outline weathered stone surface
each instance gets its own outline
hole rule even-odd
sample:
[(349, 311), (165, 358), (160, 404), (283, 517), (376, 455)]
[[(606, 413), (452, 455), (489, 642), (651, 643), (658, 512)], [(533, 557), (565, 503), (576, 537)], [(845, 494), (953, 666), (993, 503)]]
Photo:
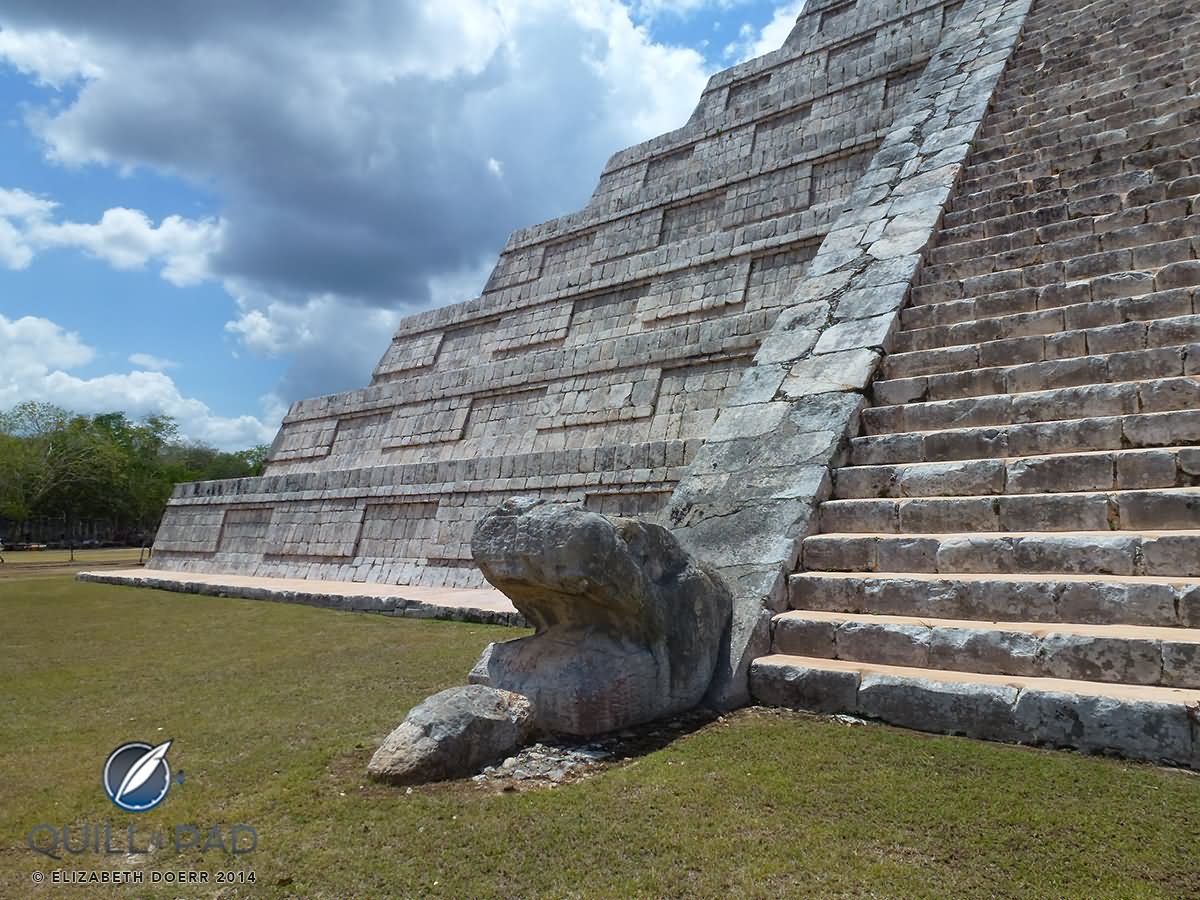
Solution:
[(837, 650), (835, 644), (836, 623), (831, 621), (807, 619), (793, 616), (784, 616), (774, 620), (773, 626), (772, 645), (778, 652), (792, 655), (822, 658), (837, 658)]
[(847, 320), (832, 326), (822, 334), (814, 349), (815, 354), (834, 354), (844, 351), (866, 348), (871, 349), (886, 349), (888, 338), (895, 326), (895, 314), (888, 314), (868, 318)]
[(479, 685), (469, 685), (447, 689), (430, 697), (411, 710), (404, 722), (389, 735), (373, 756), (367, 770), (373, 778), (397, 784), (413, 784), (472, 775), (486, 764), (501, 760), (524, 743), (536, 727), (529, 699), (518, 694)]
[(880, 361), (880, 354), (873, 350), (861, 349), (840, 352), (821, 357), (813, 357), (794, 364), (777, 387), (782, 397), (791, 399), (833, 392), (864, 391)]
[(869, 674), (862, 677), (858, 700), (860, 714), (924, 731), (967, 735), (992, 740), (1019, 741), (1028, 737), (1020, 722), (1014, 721), (1012, 710), (1019, 694), (1016, 688), (989, 684), (944, 682), (890, 675)]
[(765, 704), (828, 713), (855, 713), (858, 708), (857, 699), (860, 677), (857, 672), (833, 671), (789, 664), (788, 665), (756, 666), (751, 680), (754, 699)]
[(699, 704), (709, 686), (730, 618), (730, 591), (706, 565), (689, 556), (665, 527), (630, 519), (604, 517), (580, 508), (546, 504), (533, 498), (514, 498), (482, 520), (471, 542), (475, 559), (489, 582), (505, 593), (536, 631), (533, 636), (489, 646), (470, 676), (472, 682), (515, 692), (530, 698), (539, 726), (549, 731), (577, 735), (598, 734), (679, 712)]
[(1018, 726), (1028, 733), (1031, 741), (1058, 747), (1071, 747), (1090, 753), (1108, 753), (1191, 766), (1197, 763), (1187, 706), (1035, 690), (1023, 690), (1013, 712)]

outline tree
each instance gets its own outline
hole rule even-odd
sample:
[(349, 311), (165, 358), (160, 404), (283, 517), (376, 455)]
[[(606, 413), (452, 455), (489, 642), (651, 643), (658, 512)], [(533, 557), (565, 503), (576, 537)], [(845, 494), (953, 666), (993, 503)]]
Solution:
[(0, 517), (20, 522), (38, 519), (61, 519), (66, 538), (73, 540), (77, 521), (107, 519), (125, 539), (155, 531), (176, 482), (255, 476), (262, 473), (269, 450), (265, 445), (229, 454), (201, 444), (180, 442), (175, 421), (166, 416), (148, 416), (137, 421), (118, 411), (88, 417), (74, 414), (51, 404), (29, 402), (0, 415)]
[(72, 538), (74, 523), (83, 515), (97, 516), (112, 510), (121, 493), (122, 463), (120, 452), (103, 430), (96, 428), (92, 419), (74, 415), (51, 404), (29, 402), (21, 404), (0, 418), (0, 429), (6, 437), (5, 446), (14, 458), (14, 469), (5, 475), (2, 493), (6, 498), (6, 506), (18, 520), (37, 515), (63, 518), (66, 537)]

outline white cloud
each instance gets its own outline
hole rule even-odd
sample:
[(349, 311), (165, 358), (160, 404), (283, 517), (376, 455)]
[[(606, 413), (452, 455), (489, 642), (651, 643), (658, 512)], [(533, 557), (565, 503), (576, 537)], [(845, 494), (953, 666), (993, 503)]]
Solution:
[(133, 365), (145, 370), (156, 371), (163, 371), (173, 368), (178, 368), (180, 364), (172, 360), (158, 357), (151, 354), (143, 353), (135, 353), (128, 356), (128, 361)]
[(86, 365), (94, 359), (95, 351), (83, 343), (78, 334), (66, 331), (47, 319), (28, 316), (13, 321), (0, 314), (0, 365), (8, 373), (60, 367), (74, 368)]
[(178, 287), (199, 283), (209, 277), (209, 258), (220, 248), (223, 224), (215, 219), (187, 220), (177, 215), (166, 216), (157, 226), (142, 211), (118, 207), (105, 211), (98, 223), (90, 224), (69, 222), (57, 223), (39, 222), (28, 231), (30, 242), (36, 246), (76, 248), (121, 270), (140, 269), (153, 260), (162, 263), (161, 277)]
[(6, 61), (20, 72), (32, 76), (38, 83), (57, 88), (78, 78), (95, 78), (102, 75), (102, 69), (89, 58), (90, 51), (86, 44), (72, 39), (57, 31), (43, 30), (16, 32), (10, 29), (0, 29), (0, 60)]
[(190, 220), (174, 215), (165, 217), (157, 226), (142, 211), (124, 208), (108, 209), (97, 223), (55, 222), (49, 218), (58, 203), (18, 190), (0, 189), (0, 263), (11, 269), (26, 269), (39, 251), (55, 247), (77, 249), (120, 270), (141, 269), (151, 262), (162, 263), (161, 276), (178, 287), (196, 284), (210, 277), (209, 259), (221, 247), (223, 223), (217, 219)]
[(0, 218), (0, 263), (11, 270), (19, 270), (27, 268), (31, 263), (34, 256), (34, 251), (29, 245), (21, 231), (6, 219)]
[(31, 400), (52, 402), (70, 410), (86, 414), (119, 411), (135, 416), (156, 413), (175, 417), (184, 436), (226, 449), (241, 449), (271, 440), (282, 414), (274, 404), (262, 418), (251, 416), (224, 417), (217, 415), (202, 401), (184, 396), (171, 378), (161, 372), (137, 371), (84, 378), (69, 372), (94, 361), (97, 353), (77, 335), (44, 318), (28, 316), (13, 321), (0, 314), (0, 410)]
[(0, 218), (11, 219), (18, 219), (24, 221), (38, 221), (47, 217), (57, 205), (54, 201), (40, 197), (19, 189), (6, 189), (0, 188)]
[(723, 56), (734, 63), (742, 62), (765, 54), (780, 49), (794, 27), (798, 17), (803, 11), (807, 0), (790, 0), (792, 1), (776, 9), (771, 21), (760, 29), (748, 24), (743, 24), (739, 30), (738, 39), (724, 47)]

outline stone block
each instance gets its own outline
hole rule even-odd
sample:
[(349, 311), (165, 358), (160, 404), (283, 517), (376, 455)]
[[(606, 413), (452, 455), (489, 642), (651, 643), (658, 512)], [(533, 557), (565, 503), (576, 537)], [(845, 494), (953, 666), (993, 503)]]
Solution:
[(814, 354), (829, 354), (841, 351), (861, 349), (886, 349), (888, 341), (896, 326), (896, 317), (891, 314), (868, 318), (844, 321), (830, 327), (823, 332), (814, 349)]
[(1050, 633), (1042, 641), (1042, 661), (1046, 675), (1063, 679), (1152, 685), (1159, 683), (1163, 668), (1161, 647), (1158, 641), (1123, 638), (1110, 638), (1064, 633)]
[(1027, 689), (1022, 691), (1016, 705), (1015, 718), (1019, 727), (1028, 732), (1031, 741), (1049, 746), (1073, 748), (1090, 753), (1109, 753), (1161, 762), (1195, 765), (1192, 728), (1185, 704), (1168, 704), (1104, 696), (1094, 696)]
[(928, 664), (929, 650), (932, 635), (929, 627), (918, 625), (849, 621), (840, 624), (836, 631), (836, 654), (838, 659), (870, 662), (877, 664), (925, 668)]
[(756, 663), (751, 667), (750, 678), (752, 696), (759, 702), (767, 705), (825, 713), (853, 713), (857, 711), (857, 695), (860, 673), (812, 668), (807, 666), (772, 661)]
[(773, 625), (772, 647), (774, 652), (808, 657), (825, 658), (836, 658), (835, 640), (836, 623), (831, 621), (806, 619), (791, 615), (784, 615), (775, 618)]
[(968, 682), (936, 681), (916, 677), (873, 674), (864, 674), (861, 680), (858, 696), (860, 714), (886, 722), (928, 732), (966, 735), (970, 737), (1006, 741), (1020, 741), (1027, 738), (1027, 732), (1014, 721), (1013, 711), (1018, 697), (1017, 689), (1006, 686)]
[(812, 357), (793, 364), (782, 381), (779, 396), (791, 400), (816, 394), (845, 391), (864, 391), (879, 363), (882, 354), (868, 348), (831, 353)]

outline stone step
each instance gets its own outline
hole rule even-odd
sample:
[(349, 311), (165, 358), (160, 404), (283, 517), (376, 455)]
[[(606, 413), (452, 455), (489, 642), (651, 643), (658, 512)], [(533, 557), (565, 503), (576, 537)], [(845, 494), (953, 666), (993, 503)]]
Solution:
[[(1068, 187), (1128, 168), (1146, 168), (1146, 163), (1156, 164), (1164, 159), (1154, 151), (1158, 148), (1182, 148), (1172, 155), (1182, 159), (1193, 158), (1190, 142), (1195, 140), (1194, 127), (1198, 113), (1193, 103), (1166, 115), (1147, 119), (1141, 113), (1122, 126), (1059, 142), (1050, 137), (1051, 145), (1017, 151), (995, 160), (973, 155), (967, 164), (960, 190), (963, 196), (987, 195), (989, 191), (1002, 190), (1014, 182), (1031, 181), (1055, 178), (1057, 187)], [(965, 206), (952, 212), (951, 228), (959, 224), (961, 219), (969, 217), (970, 208)]]
[(772, 624), (772, 653), (943, 670), (969, 668), (972, 672), (1185, 688), (1200, 688), (1200, 629), (1059, 623), (997, 622), (890, 615), (852, 614), (802, 610), (775, 615)]
[[(1188, 217), (1193, 208), (1193, 198), (1187, 194), (1166, 199), (1168, 182), (1152, 182), (1150, 186), (1132, 192), (1119, 204), (1112, 204), (1111, 195), (1100, 195), (1097, 199), (1070, 200), (1068, 190), (1042, 191), (1011, 205), (1018, 212), (1025, 212), (1024, 204), (1034, 207), (1033, 197), (1044, 196), (1049, 205), (1068, 204), (1068, 217), (1059, 221), (996, 233), (989, 221), (975, 221), (941, 232), (937, 245), (927, 252), (919, 284), (924, 287), (946, 279), (949, 274), (961, 271), (960, 265), (972, 260), (990, 262), (991, 271), (1069, 258), (1088, 245), (1096, 250), (1136, 248), (1154, 242), (1156, 236), (1185, 236), (1180, 233), (1186, 226), (1172, 226), (1172, 220)], [(1154, 167), (1165, 179), (1169, 172), (1189, 170), (1191, 163), (1174, 163)], [(988, 265), (976, 265), (970, 274), (987, 274)]]
[(757, 658), (750, 669), (751, 693), (759, 703), (825, 713), (847, 713), (924, 731), (1125, 756), (1196, 768), (1200, 763), (1200, 745), (1193, 718), (1200, 701), (1200, 691), (1172, 688), (903, 667), (777, 654)]
[[(983, 142), (977, 143), (965, 173), (962, 191), (951, 205), (950, 212), (955, 213), (980, 209), (995, 201), (992, 191), (1004, 191), (1004, 184), (980, 188), (979, 182), (985, 174), (1016, 173), (1055, 157), (1065, 162), (1062, 169), (1075, 173), (1072, 179), (1083, 182), (1113, 160), (1121, 160), (1129, 170), (1144, 168), (1147, 137), (1158, 138), (1154, 142), (1158, 147), (1186, 146), (1186, 141), (1176, 142), (1161, 138), (1193, 119), (1200, 104), (1200, 98), (1188, 94), (1186, 85), (1177, 85), (1157, 95), (1161, 103), (1151, 105), (1131, 116), (1127, 113), (1122, 116), (1126, 121), (1119, 126), (1107, 128), (1101, 123), (1088, 123), (1057, 131), (1045, 129), (1042, 123), (1010, 133), (1016, 140), (988, 149)], [(1181, 158), (1191, 158), (1185, 151)], [(1030, 131), (1038, 131), (1035, 139)]]
[[(1010, 180), (975, 194), (958, 208), (960, 222), (938, 234), (936, 245), (927, 253), (926, 261), (935, 265), (1063, 240), (1066, 235), (1052, 223), (1032, 224), (1025, 228), (996, 230), (995, 220), (1011, 221), (1012, 216), (1066, 206), (1067, 220), (1079, 220), (1073, 230), (1078, 237), (1170, 220), (1163, 212), (1170, 193), (1182, 205), (1180, 215), (1189, 215), (1192, 195), (1186, 191), (1187, 179), (1198, 173), (1188, 154), (1195, 150), (1194, 139), (1169, 148), (1158, 147), (1138, 155), (1139, 167), (1129, 158), (1122, 173), (1128, 179), (1123, 185), (1112, 176), (1098, 177), (1070, 187), (1064, 186), (1059, 175), (1042, 175)], [(1121, 193), (1117, 188), (1135, 183), (1128, 173), (1136, 173), (1141, 184)], [(1096, 164), (1096, 173), (1110, 167), (1106, 164)]]
[(926, 432), (913, 432), (860, 436), (851, 439), (851, 466), (1053, 455), (1077, 452), (1182, 447), (1200, 443), (1200, 409), (1172, 412), (1037, 422), (1000, 426), (967, 427)]
[[(1067, 187), (1093, 180), (1106, 174), (1117, 174), (1125, 168), (1127, 160), (1137, 158), (1141, 161), (1152, 160), (1157, 147), (1179, 147), (1182, 158), (1187, 159), (1196, 139), (1194, 123), (1165, 126), (1162, 131), (1129, 142), (1097, 147), (1054, 159), (1029, 156), (1016, 168), (997, 168), (989, 164), (971, 165), (968, 180), (963, 182), (963, 189), (972, 192), (1000, 190), (1013, 183), (1034, 182), (1040, 190)], [(1142, 205), (1165, 197), (1165, 186), (1161, 183), (1148, 187), (1130, 193), (1127, 206)], [(970, 209), (948, 214), (951, 218), (943, 224), (949, 229), (957, 229), (975, 220)], [(983, 230), (983, 234), (999, 234), (1002, 230), (990, 225)], [(956, 235), (948, 235), (947, 240), (954, 240)]]
[(1200, 315), (1186, 315), (1148, 321), (1134, 321), (1043, 335), (1016, 337), (980, 343), (888, 354), (883, 361), (879, 377), (889, 380), (927, 375), (960, 373), (977, 368), (989, 368), (1179, 346), (1200, 341)]
[(833, 470), (833, 500), (884, 498), (969, 497), (998, 494), (1015, 495), (1101, 491), (1123, 491), (1200, 486), (1200, 446), (1143, 450), (1121, 450), (992, 459), (972, 459), (943, 462), (844, 467)]
[(1195, 136), (1188, 133), (1187, 127), (1200, 120), (1200, 110), (1192, 100), (1184, 100), (1162, 115), (1147, 116), (1145, 111), (1131, 113), (1119, 127), (1095, 127), (1090, 134), (1080, 133), (1062, 139), (1051, 130), (1041, 146), (1015, 146), (1010, 154), (998, 155), (994, 150), (971, 155), (965, 168), (961, 191), (969, 195), (1033, 170), (1057, 174), (1067, 174), (1072, 182), (1094, 176), (1103, 164), (1117, 164), (1146, 149), (1148, 144), (1170, 146), (1186, 142)]
[(1146, 379), (1164, 379), (1200, 373), (1200, 344), (1182, 344), (1176, 346), (1076, 357), (1015, 365), (976, 368), (956, 373), (941, 373), (875, 381), (870, 387), (872, 400), (879, 406), (949, 400), (1003, 393), (1020, 393), (1048, 389), (1123, 382)]
[[(1170, 78), (1160, 78), (1140, 85), (1139, 102), (1135, 104), (1124, 88), (1105, 94), (1103, 83), (1092, 87), (1096, 92), (1089, 99), (1090, 108), (1086, 117), (1077, 112), (1066, 112), (1053, 118), (1040, 118), (1038, 122), (1031, 124), (1028, 113), (1015, 110), (1007, 117), (997, 117), (981, 130), (979, 137), (973, 146), (971, 156), (973, 162), (1003, 160), (1023, 148), (1027, 150), (1056, 145), (1065, 140), (1087, 139), (1111, 130), (1104, 122), (1111, 116), (1127, 120), (1131, 113), (1143, 121), (1196, 105), (1197, 99), (1189, 93), (1188, 86)], [(976, 195), (968, 193), (959, 198), (965, 201)]]
[(1200, 529), (1200, 488), (1099, 492), (1007, 494), (910, 498), (879, 498), (828, 500), (820, 506), (820, 526), (823, 532), (882, 534), (931, 533), (1050, 532), (1101, 531), (1155, 531)]
[[(1141, 223), (1094, 234), (1095, 219), (1076, 219), (1060, 211), (1041, 210), (1036, 214), (1046, 221), (1016, 224), (1003, 233), (1058, 224), (1054, 242), (1022, 246), (1019, 239), (1010, 239), (1011, 249), (937, 264), (926, 263), (912, 297), (914, 305), (982, 297), (1001, 292), (1052, 286), (1105, 276), (1107, 286), (1116, 288), (1109, 297), (1131, 296), (1196, 283), (1176, 278), (1180, 269), (1193, 268), (1185, 265), (1166, 273), (1161, 281), (1153, 277), (1159, 268), (1194, 261), (1200, 228), (1200, 215), (1186, 215), (1168, 222)], [(1096, 214), (1118, 224), (1127, 221), (1119, 204)], [(1187, 190), (1200, 191), (1200, 175), (1188, 180)]]
[[(1102, 215), (1131, 207), (1141, 207), (1145, 188), (1158, 183), (1169, 183), (1193, 174), (1191, 163), (1186, 156), (1179, 164), (1155, 163), (1153, 158), (1144, 158), (1147, 167), (1136, 167), (1130, 159), (1125, 160), (1125, 169), (1116, 175), (1105, 175), (1081, 181), (1069, 188), (1056, 179), (1049, 186), (1046, 182), (1020, 181), (963, 197), (952, 204), (959, 225), (971, 222), (984, 222), (1066, 205), (1067, 218)], [(1185, 144), (1180, 144), (1180, 150), (1191, 149)], [(940, 248), (954, 245), (938, 244)], [(1103, 171), (1102, 164), (1096, 171)], [(1086, 171), (1079, 175), (1086, 178)]]
[(996, 426), (1102, 417), (1160, 413), (1200, 409), (1200, 375), (1172, 378), (1084, 385), (1018, 393), (1001, 393), (946, 400), (871, 407), (862, 412), (863, 432), (874, 435), (986, 426)]
[[(989, 115), (984, 127), (1002, 131), (1010, 121), (1025, 121), (1047, 109), (1074, 109), (1089, 97), (1082, 88), (1093, 86), (1100, 104), (1128, 95), (1131, 78), (1126, 66), (1119, 65), (1128, 59), (1129, 45), (1117, 40), (1103, 40), (1099, 36), (1139, 34), (1145, 38), (1138, 45), (1139, 57), (1146, 57), (1150, 71), (1142, 70), (1147, 79), (1139, 87), (1159, 85), (1158, 73), (1152, 71), (1175, 56), (1167, 53), (1171, 26), (1195, 30), (1194, 18), (1187, 16), (1187, 0), (1180, 0), (1178, 9), (1165, 16), (1160, 5), (1144, 7), (1123, 6), (1133, 16), (1136, 9), (1146, 17), (1141, 20), (1122, 19), (1121, 28), (1087, 32), (1061, 27), (1072, 23), (1069, 17), (1044, 28), (1056, 36), (1053, 45), (1054, 57), (1066, 63), (1070, 68), (1051, 69), (1045, 65), (1046, 58), (1039, 49), (1025, 48), (1018, 51), (1009, 69), (1010, 77), (998, 91), (997, 111)], [(1081, 3), (1074, 9), (1060, 5), (1054, 7), (1069, 16), (1076, 15), (1085, 7), (1096, 8), (1092, 3)], [(1037, 27), (1039, 7), (1027, 21), (1027, 27)]]
[[(1150, 169), (1129, 169), (1080, 183), (1070, 188), (1059, 186), (962, 210), (955, 215), (951, 228), (982, 222), (984, 226), (976, 239), (964, 242), (952, 239), (941, 240), (927, 259), (934, 266), (922, 276), (924, 284), (936, 279), (938, 265), (987, 255), (986, 250), (994, 248), (1007, 251), (1019, 248), (1046, 261), (1066, 258), (1072, 247), (1057, 247), (1047, 240), (1039, 247), (1028, 242), (1029, 232), (1058, 223), (1075, 220), (1096, 220), (1111, 224), (1109, 217), (1119, 213), (1122, 227), (1147, 226), (1152, 204), (1174, 198), (1189, 200), (1193, 195), (1189, 188), (1194, 176), (1192, 162), (1185, 160), (1157, 164)], [(1094, 229), (1080, 227), (1076, 238), (1091, 237), (1094, 241), (1092, 253), (1103, 249), (1102, 240), (1113, 228)], [(1127, 246), (1151, 243), (1152, 229)], [(1073, 246), (1087, 247), (1085, 242)]]
[(947, 574), (974, 573), (1024, 573), (1186, 577), (1200, 577), (1200, 530), (1121, 531), (1082, 530), (1070, 532), (1019, 531), (982, 533), (821, 533), (803, 540), (802, 568), (812, 571), (907, 572)]
[[(1135, 322), (1151, 323), (1156, 320), (1185, 318), (1195, 315), (1196, 292), (1190, 288), (1154, 292), (1154, 275), (1149, 272), (1129, 272), (1079, 283), (1081, 296), (1086, 289), (1088, 295), (1084, 302), (995, 313), (973, 309), (974, 316), (953, 323), (911, 327), (907, 325), (894, 336), (891, 349), (895, 354), (976, 344), (1006, 339), (1048, 335)], [(1003, 299), (1024, 305), (1036, 302), (1037, 291), (1023, 290), (1002, 293)], [(940, 306), (967, 307), (978, 307), (972, 299), (914, 309), (936, 309)]]
[(788, 607), (800, 610), (879, 615), (900, 615), (983, 621), (1020, 621), (1050, 624), (1068, 622), (1084, 624), (1200, 628), (1200, 579), (1122, 576), (1011, 574), (1003, 575), (991, 573), (946, 575), (919, 573), (799, 572), (788, 577)]

